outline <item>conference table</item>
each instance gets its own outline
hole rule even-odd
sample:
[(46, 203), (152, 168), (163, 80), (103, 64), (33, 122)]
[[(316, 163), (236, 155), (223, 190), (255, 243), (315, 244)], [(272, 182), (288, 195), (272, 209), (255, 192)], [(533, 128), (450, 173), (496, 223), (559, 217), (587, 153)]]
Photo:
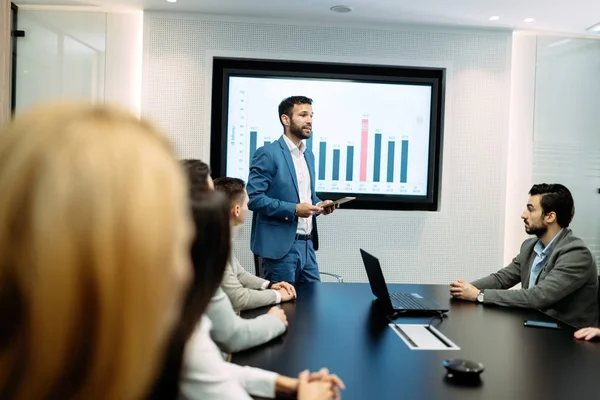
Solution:
[[(396, 323), (430, 323), (458, 346), (460, 350), (411, 350), (389, 326), (386, 313), (374, 299), (368, 284), (356, 283), (314, 283), (297, 285), (297, 301), (281, 304), (289, 323), (288, 331), (281, 337), (259, 347), (233, 355), (232, 361), (238, 364), (264, 368), (284, 375), (295, 376), (304, 369), (317, 370), (324, 366), (342, 378), (347, 387), (342, 396), (345, 400), (414, 399), (561, 399), (600, 398), (600, 343), (579, 341), (573, 338), (574, 328), (561, 324), (560, 330), (524, 327), (524, 320), (556, 321), (539, 311), (491, 306), (451, 299), (447, 285), (388, 285), (390, 292), (420, 293), (449, 308), (446, 319), (431, 321), (431, 316), (398, 317)], [(448, 378), (442, 360), (460, 358), (481, 362), (486, 367), (479, 382), (465, 384)], [(265, 313), (268, 307), (244, 312), (241, 316), (248, 318)]]

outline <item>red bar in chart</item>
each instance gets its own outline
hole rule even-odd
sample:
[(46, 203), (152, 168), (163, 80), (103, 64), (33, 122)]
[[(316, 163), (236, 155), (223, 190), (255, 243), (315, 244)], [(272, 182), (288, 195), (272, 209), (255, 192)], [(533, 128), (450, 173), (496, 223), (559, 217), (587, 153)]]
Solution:
[(368, 140), (368, 119), (362, 119), (361, 134), (361, 143), (360, 166), (360, 181), (365, 183), (367, 176), (367, 162)]

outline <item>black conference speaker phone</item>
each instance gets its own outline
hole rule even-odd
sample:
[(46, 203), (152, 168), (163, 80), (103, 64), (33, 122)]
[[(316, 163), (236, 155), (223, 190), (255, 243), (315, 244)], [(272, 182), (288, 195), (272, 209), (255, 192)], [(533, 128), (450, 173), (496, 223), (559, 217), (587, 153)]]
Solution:
[(480, 375), (484, 370), (483, 364), (473, 361), (461, 359), (451, 359), (449, 360), (445, 360), (441, 363), (447, 370), (446, 380), (458, 384), (475, 384), (480, 383)]

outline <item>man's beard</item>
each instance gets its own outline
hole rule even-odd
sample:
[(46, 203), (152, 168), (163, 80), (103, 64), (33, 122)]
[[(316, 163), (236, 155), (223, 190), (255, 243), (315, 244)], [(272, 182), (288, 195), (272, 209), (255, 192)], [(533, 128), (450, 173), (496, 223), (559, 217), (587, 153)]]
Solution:
[[(302, 140), (303, 139), (308, 139), (311, 137), (312, 129), (308, 134), (304, 132), (303, 128), (298, 125), (297, 125), (292, 121), (289, 128), (290, 132), (291, 133), (298, 138)], [(304, 126), (310, 129), (311, 127), (306, 125)]]
[(534, 235), (538, 237), (538, 238), (545, 234), (546, 233), (548, 228), (542, 223), (541, 225), (533, 226), (526, 226), (525, 230), (527, 234)]

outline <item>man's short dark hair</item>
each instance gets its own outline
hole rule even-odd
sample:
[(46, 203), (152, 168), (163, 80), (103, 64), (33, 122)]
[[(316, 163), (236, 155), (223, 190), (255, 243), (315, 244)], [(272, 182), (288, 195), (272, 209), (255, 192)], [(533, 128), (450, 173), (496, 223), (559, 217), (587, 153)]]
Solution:
[(193, 194), (197, 192), (204, 192), (209, 190), (208, 179), (210, 175), (211, 171), (209, 165), (197, 159), (187, 159), (181, 161), (186, 173), (187, 173), (189, 185), (190, 193), (193, 198)]
[(284, 127), (282, 119), (281, 121), (281, 116), (285, 114), (291, 119), (292, 117), (292, 111), (295, 105), (305, 104), (312, 105), (313, 101), (312, 99), (304, 96), (291, 96), (281, 101), (279, 105), (278, 110), (279, 114), (278, 115), (280, 122)]
[(243, 180), (236, 178), (226, 177), (222, 177), (214, 180), (215, 190), (222, 192), (226, 195), (232, 205), (240, 205), (243, 200), (243, 198), (245, 191), (245, 184)]
[(534, 184), (529, 192), (530, 196), (541, 195), (540, 203), (544, 214), (555, 212), (558, 225), (562, 228), (568, 227), (574, 215), (574, 201), (570, 191), (563, 184)]

